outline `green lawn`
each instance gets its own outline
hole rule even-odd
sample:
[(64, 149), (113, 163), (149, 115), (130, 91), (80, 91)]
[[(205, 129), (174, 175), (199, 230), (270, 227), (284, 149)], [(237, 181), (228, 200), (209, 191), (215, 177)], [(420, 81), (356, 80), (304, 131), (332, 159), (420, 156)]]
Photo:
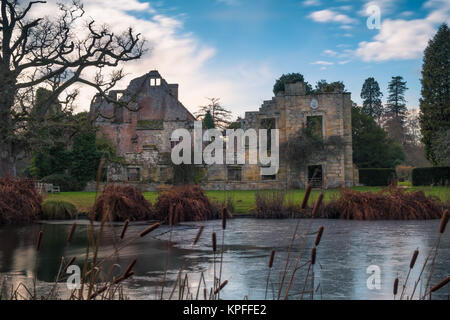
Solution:
[[(206, 191), (207, 195), (213, 201), (224, 201), (228, 195), (233, 199), (235, 207), (235, 213), (242, 214), (247, 214), (254, 208), (255, 196), (255, 191)], [(69, 192), (65, 193), (48, 195), (45, 199), (52, 200), (63, 200), (71, 202), (76, 205), (80, 211), (87, 211), (93, 204), (95, 200), (95, 193), (91, 192)], [(425, 194), (435, 196), (446, 202), (450, 202), (450, 187), (412, 187), (408, 190), (414, 191), (423, 190)], [(298, 203), (302, 201), (305, 191), (303, 190), (293, 190), (288, 192), (288, 198)], [(382, 187), (356, 187), (352, 190), (363, 192), (377, 192), (383, 189)], [(339, 195), (339, 190), (335, 189), (333, 190), (327, 190), (325, 193), (325, 202), (329, 201)], [(158, 196), (158, 192), (147, 192), (143, 194), (151, 203), (155, 203)], [(314, 202), (320, 194), (319, 190), (312, 192), (310, 203)]]

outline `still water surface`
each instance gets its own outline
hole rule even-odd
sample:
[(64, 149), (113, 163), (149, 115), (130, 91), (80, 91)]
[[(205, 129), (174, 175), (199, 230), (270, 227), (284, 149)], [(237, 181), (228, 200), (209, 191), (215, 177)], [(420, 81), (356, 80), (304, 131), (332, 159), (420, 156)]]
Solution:
[[(300, 235), (310, 226), (313, 233), (322, 225), (325, 231), (317, 253), (318, 262), (314, 269), (315, 286), (319, 288), (314, 295), (314, 299), (392, 299), (392, 286), (396, 276), (406, 277), (412, 253), (416, 248), (420, 250), (419, 258), (411, 278), (413, 282), (417, 277), (426, 255), (435, 242), (438, 234), (439, 221), (382, 221), (300, 220)], [(137, 240), (123, 250), (114, 262), (124, 268), (132, 259), (137, 258), (134, 277), (126, 283), (126, 295), (133, 299), (154, 299), (168, 262), (168, 280), (170, 289), (182, 265), (189, 274), (190, 285), (195, 296), (199, 276), (203, 271), (209, 286), (214, 274), (214, 258), (218, 262), (221, 257), (212, 255), (211, 244), (211, 234), (216, 231), (220, 249), (222, 242), (221, 221), (210, 221), (202, 223), (187, 223), (177, 227), (171, 232), (164, 226), (145, 238)], [(236, 219), (229, 222), (225, 233), (222, 278), (229, 281), (220, 297), (226, 299), (264, 299), (266, 287), (268, 258), (272, 249), (277, 251), (271, 278), (275, 293), (285, 264), (288, 250), (297, 220), (272, 220)], [(22, 282), (29, 284), (37, 274), (38, 286), (45, 290), (56, 277), (62, 257), (78, 257), (76, 264), (81, 266), (86, 244), (86, 221), (80, 221), (72, 246), (67, 247), (66, 241), (72, 222), (45, 223), (28, 226), (14, 226), (0, 227), (0, 275), (10, 286)], [(447, 230), (442, 239), (432, 282), (436, 283), (450, 274), (450, 234)], [(100, 257), (110, 256), (121, 230), (121, 224), (115, 224), (105, 230)], [(366, 284), (370, 274), (366, 273), (369, 266), (378, 266), (380, 270), (381, 289), (370, 290)], [(297, 271), (290, 299), (296, 299), (303, 288), (306, 271), (305, 267)], [(131, 224), (127, 232), (128, 239), (142, 231), (147, 224)], [(45, 231), (41, 251), (37, 256), (34, 248), (37, 234), (41, 230)], [(309, 252), (315, 236), (309, 235), (300, 266), (309, 259)], [(200, 225), (205, 225), (205, 230), (198, 244), (191, 246)], [(433, 298), (448, 299), (450, 292), (450, 285)], [(295, 243), (292, 255), (296, 257), (303, 242), (301, 236)], [(64, 295), (65, 285), (61, 284), (60, 291)], [(121, 271), (116, 267), (115, 271), (118, 275)], [(272, 299), (272, 288), (268, 296)]]

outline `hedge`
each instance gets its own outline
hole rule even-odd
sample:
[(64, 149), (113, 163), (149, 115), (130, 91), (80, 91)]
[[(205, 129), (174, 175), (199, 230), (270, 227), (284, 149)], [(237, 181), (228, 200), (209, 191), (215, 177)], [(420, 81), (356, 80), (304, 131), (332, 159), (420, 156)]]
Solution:
[(387, 186), (391, 184), (392, 180), (397, 178), (395, 169), (384, 169), (375, 168), (371, 169), (359, 169), (359, 182), (366, 186)]
[(60, 192), (64, 192), (83, 191), (83, 186), (73, 177), (69, 175), (65, 174), (54, 174), (41, 179), (41, 182), (44, 183), (52, 184), (60, 187)]
[(450, 184), (450, 166), (445, 167), (437, 167), (421, 168), (417, 168), (413, 169), (412, 174), (412, 181), (414, 186), (429, 186), (433, 185), (440, 186), (445, 186)]

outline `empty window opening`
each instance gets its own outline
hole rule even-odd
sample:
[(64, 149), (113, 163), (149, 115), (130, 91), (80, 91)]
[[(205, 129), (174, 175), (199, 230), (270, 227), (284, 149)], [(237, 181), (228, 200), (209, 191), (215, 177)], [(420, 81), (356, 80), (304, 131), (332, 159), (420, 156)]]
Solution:
[(323, 169), (322, 165), (314, 165), (308, 167), (308, 183), (313, 184), (311, 185), (315, 188), (322, 188), (323, 186)]
[(242, 168), (228, 168), (228, 181), (242, 181)]
[(323, 117), (321, 116), (311, 116), (307, 117), (307, 130), (310, 135), (318, 139), (323, 139)]
[(155, 86), (160, 86), (161, 84), (161, 78), (151, 78), (150, 81), (150, 86), (154, 87)]
[(261, 120), (261, 129), (265, 129), (268, 130), (267, 133), (267, 150), (269, 151), (271, 150), (272, 136), (272, 130), (275, 130), (276, 128), (276, 119), (274, 118), (266, 118)]
[(139, 182), (140, 180), (140, 168), (128, 168), (128, 181), (131, 182)]

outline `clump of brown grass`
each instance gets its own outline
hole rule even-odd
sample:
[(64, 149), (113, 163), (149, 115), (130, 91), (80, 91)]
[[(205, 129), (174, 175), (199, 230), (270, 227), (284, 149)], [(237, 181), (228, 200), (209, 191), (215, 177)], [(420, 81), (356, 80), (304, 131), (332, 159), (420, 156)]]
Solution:
[(133, 186), (115, 185), (108, 185), (96, 201), (91, 213), (93, 220), (101, 220), (107, 216), (112, 221), (141, 221), (154, 219), (154, 216), (151, 203), (145, 199), (141, 191), (137, 188)]
[(157, 220), (165, 222), (171, 220), (172, 224), (177, 224), (181, 222), (192, 221), (203, 221), (220, 218), (221, 213), (219, 209), (212, 204), (200, 186), (177, 186), (165, 191), (160, 194), (157, 202), (154, 207)]
[(0, 178), (0, 225), (5, 224), (18, 224), (29, 223), (40, 218), (42, 198), (35, 188), (33, 182), (29, 180), (16, 179), (10, 178)]
[(411, 192), (406, 192), (401, 189), (392, 186), (377, 193), (373, 193), (369, 192), (363, 193), (344, 188), (341, 189), (340, 198), (329, 203), (322, 209), (321, 216), (325, 218), (337, 218), (351, 220), (415, 220), (438, 219), (442, 217), (442, 212), (437, 200), (431, 197), (426, 197), (423, 191)]

